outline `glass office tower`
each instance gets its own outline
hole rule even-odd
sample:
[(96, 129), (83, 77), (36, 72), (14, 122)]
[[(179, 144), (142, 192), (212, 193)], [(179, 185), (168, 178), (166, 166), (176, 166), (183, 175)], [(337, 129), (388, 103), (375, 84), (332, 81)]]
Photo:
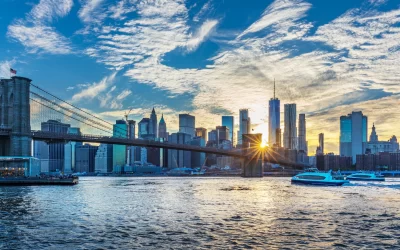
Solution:
[(368, 121), (367, 117), (363, 115), (361, 111), (357, 112), (353, 112), (345, 116), (340, 116), (340, 155), (344, 156), (348, 156), (352, 157), (353, 165), (356, 161), (356, 154), (364, 154), (367, 144), (367, 135)]
[(228, 140), (230, 140), (233, 146), (234, 144), (234, 117), (232, 116), (222, 116), (222, 126), (227, 126), (225, 127), (229, 128), (229, 135)]

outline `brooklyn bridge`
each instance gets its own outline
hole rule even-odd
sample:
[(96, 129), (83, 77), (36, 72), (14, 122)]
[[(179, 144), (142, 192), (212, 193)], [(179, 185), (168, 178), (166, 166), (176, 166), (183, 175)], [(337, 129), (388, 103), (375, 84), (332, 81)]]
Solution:
[[(306, 167), (304, 164), (290, 161), (280, 154), (268, 147), (261, 148), (261, 134), (251, 134), (243, 135), (243, 142), (242, 147), (230, 150), (184, 144), (180, 144), (150, 140), (132, 139), (126, 136), (120, 137), (113, 135), (113, 124), (106, 120), (68, 102), (50, 93), (44, 89), (32, 83), (29, 78), (15, 76), (10, 79), (0, 79), (0, 156), (10, 164), (24, 157), (32, 157), (32, 141), (42, 141), (49, 143), (62, 142), (66, 143), (71, 141), (78, 142), (100, 143), (151, 148), (161, 148), (206, 153), (240, 158), (242, 161), (243, 175), (250, 177), (262, 176), (262, 162), (280, 164), (290, 168), (300, 169)], [(87, 133), (77, 134), (56, 133), (30, 129), (50, 119), (58, 119), (77, 123)], [(118, 134), (129, 133), (127, 131)]]

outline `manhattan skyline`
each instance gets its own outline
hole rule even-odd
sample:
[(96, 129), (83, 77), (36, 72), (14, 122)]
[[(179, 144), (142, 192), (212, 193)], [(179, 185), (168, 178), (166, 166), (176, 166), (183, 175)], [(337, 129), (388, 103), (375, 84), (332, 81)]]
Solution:
[[(187, 113), (196, 116), (196, 127), (214, 128), (220, 124), (222, 115), (233, 115), (238, 130), (239, 109), (248, 109), (254, 132), (263, 133), (265, 142), (268, 136), (268, 100), (273, 97), (273, 79), (276, 78), (276, 97), (281, 100), (281, 117), (283, 117), (283, 104), (296, 103), (298, 114), (305, 113), (307, 121), (307, 138), (309, 151), (314, 151), (318, 143), (318, 133), (324, 133), (324, 152), (339, 152), (339, 117), (358, 110), (369, 116), (369, 132), (374, 122), (379, 129), (380, 139), (386, 140), (400, 132), (396, 122), (400, 117), (399, 100), (400, 30), (398, 26), (400, 21), (399, 4), (394, 1), (335, 1), (331, 3), (320, 3), (316, 1), (255, 1), (248, 3), (237, 1), (157, 1), (138, 4), (128, 0), (114, 1), (57, 1), (39, 0), (27, 2), (20, 0), (4, 0), (0, 5), (2, 48), (0, 52), (0, 77), (9, 77), (9, 68), (17, 69), (18, 75), (31, 78), (37, 84), (73, 103), (111, 121), (121, 119), (129, 107), (134, 107), (129, 117), (138, 122), (150, 112), (153, 106), (164, 118), (171, 132), (179, 131), (178, 114)], [(282, 132), (284, 126), (281, 118)]]

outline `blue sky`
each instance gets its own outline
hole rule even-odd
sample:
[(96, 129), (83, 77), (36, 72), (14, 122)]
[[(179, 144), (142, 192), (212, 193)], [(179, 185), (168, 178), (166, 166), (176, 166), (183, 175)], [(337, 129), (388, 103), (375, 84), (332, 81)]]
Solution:
[(391, 0), (360, 0), (311, 1), (289, 0), (264, 1), (216, 0), (192, 1), (174, 0), (2, 0), (0, 4), (0, 77), (7, 77), (9, 68), (14, 67), (20, 76), (30, 77), (36, 84), (59, 96), (110, 120), (122, 118), (124, 111), (133, 106), (132, 118), (137, 120), (149, 115), (154, 105), (159, 114), (164, 113), (168, 128), (172, 132), (177, 130), (177, 113), (186, 112), (196, 115), (196, 125), (211, 128), (221, 123), (220, 115), (237, 115), (240, 108), (249, 108), (255, 131), (267, 134), (267, 104), (273, 93), (273, 78), (277, 83), (277, 96), (285, 103), (297, 103), (299, 113), (306, 113), (309, 150), (314, 152), (319, 132), (325, 132), (327, 150), (338, 153), (339, 117), (355, 110), (362, 110), (369, 118), (369, 127), (375, 122), (380, 139), (388, 139), (393, 133), (399, 135), (400, 73), (400, 2)]

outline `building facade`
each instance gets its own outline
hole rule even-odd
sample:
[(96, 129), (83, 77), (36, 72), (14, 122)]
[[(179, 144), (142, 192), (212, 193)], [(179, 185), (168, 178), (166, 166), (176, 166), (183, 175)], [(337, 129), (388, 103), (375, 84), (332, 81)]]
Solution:
[(224, 126), (228, 128), (229, 130), (229, 135), (228, 140), (230, 140), (233, 145), (235, 144), (234, 127), (234, 116), (222, 116), (222, 126)]
[[(64, 166), (65, 154), (65, 146), (64, 142), (51, 142), (53, 143), (39, 142), (39, 141), (34, 143), (34, 156), (41, 160), (41, 167), (44, 172), (65, 172)], [(41, 122), (41, 131), (51, 132), (56, 133), (67, 134), (70, 129), (70, 124), (62, 123), (61, 120), (49, 120), (46, 122)], [(69, 171), (69, 169), (66, 170)]]
[(368, 121), (367, 117), (363, 115), (361, 111), (357, 112), (353, 112), (345, 116), (340, 116), (340, 155), (345, 156), (351, 156), (354, 165), (356, 162), (356, 155), (364, 154), (366, 150), (367, 146), (367, 135)]
[(208, 138), (207, 137), (207, 129), (202, 127), (198, 128), (196, 128), (196, 137), (200, 137), (203, 138), (207, 143)]
[(269, 100), (269, 109), (268, 130), (268, 142), (269, 146), (273, 146), (277, 144), (277, 139), (278, 141), (277, 134), (277, 129), (280, 129), (280, 101), (279, 99), (275, 97), (275, 81), (274, 83), (274, 97)]
[(195, 117), (191, 115), (187, 114), (179, 114), (179, 131), (180, 133), (184, 133), (190, 135), (191, 138), (195, 137)]
[[(181, 168), (185, 167), (190, 168), (191, 166), (191, 152), (189, 151), (177, 150), (173, 150), (169, 149), (168, 152), (168, 168)], [(191, 139), (192, 137), (188, 134), (179, 132), (177, 133), (172, 133), (169, 137), (169, 142), (179, 144), (190, 144)]]
[(95, 160), (95, 172), (98, 173), (111, 173), (113, 170), (113, 159), (112, 161), (113, 153), (113, 145), (109, 144), (100, 144), (96, 153)]
[(167, 141), (168, 139), (168, 137), (167, 126), (163, 116), (163, 113), (162, 116), (160, 120), (158, 130), (159, 130), (158, 134), (159, 138), (163, 139), (163, 141)]
[(242, 145), (242, 140), (243, 134), (250, 134), (251, 132), (251, 120), (249, 116), (249, 112), (248, 109), (240, 109), (239, 112), (239, 126), (237, 142), (238, 145)]
[(283, 147), (290, 149), (297, 149), (297, 133), (296, 122), (297, 118), (296, 111), (296, 104), (285, 104), (284, 107), (284, 132), (283, 137), (284, 143)]
[(153, 108), (150, 116), (149, 123), (149, 134), (150, 134), (154, 135), (154, 138), (158, 138), (158, 121), (156, 113), (154, 107)]
[(95, 171), (95, 158), (98, 147), (88, 144), (83, 144), (85, 145), (76, 146), (76, 167), (75, 171), (81, 173), (85, 172), (88, 173), (94, 173)]
[(367, 151), (372, 154), (375, 154), (381, 152), (397, 152), (399, 149), (399, 144), (397, 140), (396, 136), (393, 135), (388, 141), (380, 141), (379, 142), (378, 137), (374, 123), (372, 129), (369, 139), (370, 138), (369, 142), (367, 144)]
[[(64, 168), (63, 173), (67, 174), (75, 172), (75, 166), (76, 162), (75, 155), (76, 155), (75, 150), (76, 146), (79, 146), (83, 144), (80, 142), (68, 141), (64, 146)], [(81, 135), (80, 128), (70, 127), (72, 128), (69, 128), (67, 133), (69, 134), (73, 134), (80, 135), (80, 133)]]
[(306, 123), (305, 114), (299, 114), (298, 131), (298, 150), (300, 153), (304, 153), (306, 156), (308, 151), (306, 136)]
[[(127, 147), (124, 145), (113, 145), (113, 167), (120, 166), (124, 166), (127, 162)], [(114, 123), (113, 128), (113, 137), (122, 138), (128, 138), (128, 131), (127, 122), (123, 120), (117, 120), (115, 125)]]

